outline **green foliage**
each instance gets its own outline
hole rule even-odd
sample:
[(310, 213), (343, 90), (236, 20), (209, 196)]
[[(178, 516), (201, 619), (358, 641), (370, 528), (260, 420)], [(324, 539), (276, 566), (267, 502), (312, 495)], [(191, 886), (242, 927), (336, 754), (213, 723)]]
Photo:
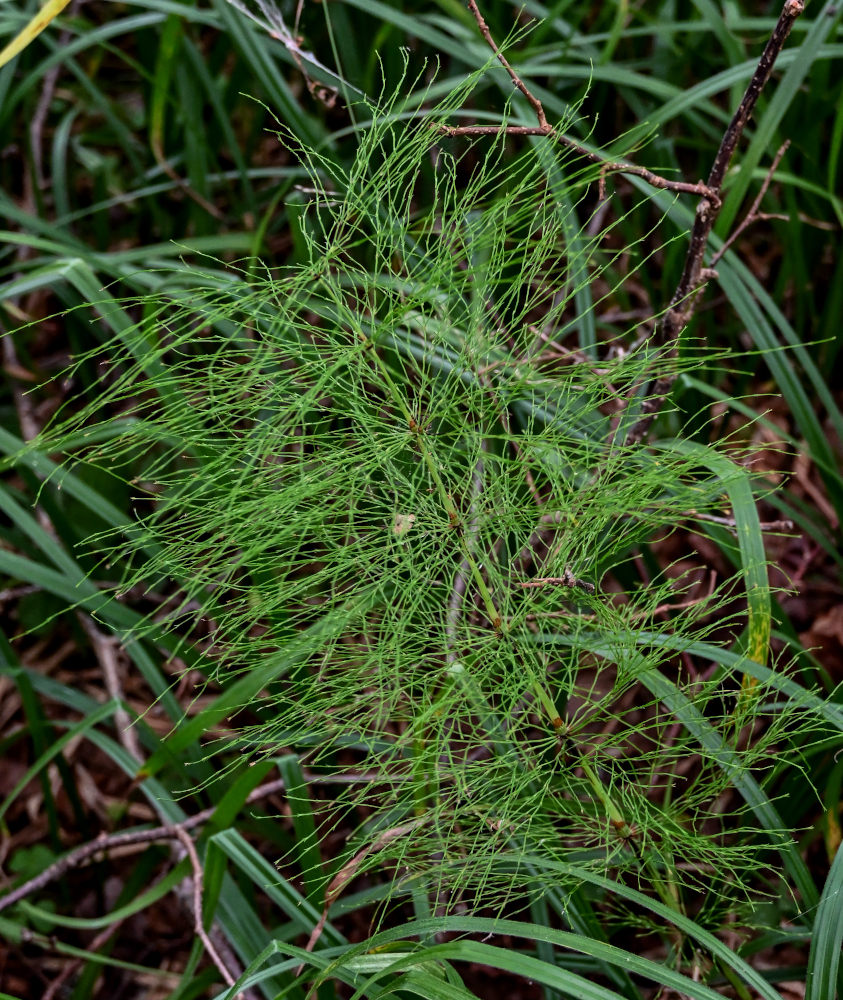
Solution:
[[(658, 450), (622, 444), (628, 414), (618, 424), (607, 414), (669, 362), (645, 345), (604, 344), (596, 361), (544, 348), (576, 314), (578, 284), (612, 272), (602, 233), (569, 240), (573, 210), (596, 178), (543, 145), (529, 148), (502, 171), (503, 143), (494, 140), (445, 149), (437, 128), (468, 97), (468, 89), (407, 125), (395, 105), (366, 109), (370, 122), (350, 170), (299, 146), (314, 193), (299, 213), (303, 260), (262, 277), (254, 268), (228, 268), (226, 278), (120, 305), (143, 318), (108, 346), (108, 375), (98, 398), (36, 442), (38, 450), (68, 450), (101, 470), (133, 470), (136, 524), (90, 539), (89, 561), (126, 568), (117, 594), (172, 591), (169, 613), (134, 627), (132, 642), (168, 637), (176, 653), (195, 642), (225, 695), (168, 739), (170, 754), (227, 718), (234, 728), (206, 752), (236, 747), (258, 759), (291, 752), (318, 773), (351, 780), (318, 825), (302, 811), (296, 855), (313, 898), (332, 902), (363, 872), (383, 871), (391, 883), (380, 917), (407, 897), (440, 913), (512, 907), (547, 887), (547, 866), (568, 866), (554, 885), (567, 901), (590, 872), (638, 885), (678, 918), (692, 907), (701, 927), (750, 898), (761, 845), (740, 801), (722, 802), (739, 777), (751, 808), (766, 800), (759, 786), (792, 726), (808, 724), (798, 704), (767, 706), (770, 685), (748, 686), (725, 664), (705, 684), (687, 675), (681, 657), (696, 643), (722, 643), (748, 626), (751, 650), (764, 661), (770, 614), (761, 536), (746, 470), (728, 454), (666, 441)], [(665, 579), (623, 595), (603, 593), (602, 585), (640, 543), (721, 511), (728, 494), (739, 530), (739, 576), (660, 624), (655, 609), (683, 593), (682, 581)], [(325, 868), (318, 847), (337, 824), (359, 827)], [(414, 196), (423, 173), (433, 171), (434, 202), (419, 208)], [(749, 619), (729, 608), (741, 578), (749, 583)], [(680, 363), (686, 371), (707, 359), (689, 347)], [(616, 897), (625, 922), (644, 918)], [(768, 848), (789, 849), (775, 829)], [(165, 761), (154, 754), (144, 770), (154, 773)]]
[[(835, 810), (843, 714), (813, 684), (825, 680), (782, 622), (802, 669), (794, 679), (768, 651), (775, 614), (755, 496), (779, 505), (839, 565), (835, 524), (750, 474), (737, 438), (712, 449), (711, 401), (763, 428), (753, 381), (728, 360), (749, 349), (795, 417), (790, 446), (809, 454), (839, 515), (843, 497), (834, 439), (843, 424), (829, 381), (840, 345), (833, 275), (826, 230), (794, 221), (770, 223), (788, 259), (764, 282), (731, 249), (717, 266), (727, 307), (701, 314), (677, 361), (657, 356), (636, 336), (674, 287), (693, 207), (631, 178), (635, 198), (610, 179), (611, 212), (600, 215), (594, 171), (547, 145), (444, 139), (437, 124), (532, 119), (494, 62), (463, 7), (447, 1), (412, 14), (371, 0), (303, 6), (304, 60), (222, 0), (205, 7), (148, 1), (96, 17), (83, 5), (0, 73), (2, 145), (11, 149), (51, 91), (36, 183), (26, 194), (11, 158), (4, 159), (3, 319), (11, 328), (30, 318), (25, 296), (45, 296), (76, 356), (70, 401), (42, 438), (25, 447), (8, 403), (0, 572), (26, 587), (17, 630), (79, 629), (75, 614), (92, 615), (121, 642), (155, 702), (136, 724), (140, 762), (114, 738), (117, 706), (21, 663), (3, 641), (0, 668), (24, 705), (24, 724), (3, 741), (4, 752), (31, 742), (28, 768), (1, 809), (6, 817), (35, 778), (41, 783), (54, 853), (61, 845), (53, 766), (84, 830), (69, 750), (81, 739), (127, 776), (163, 823), (214, 806), (200, 840), (205, 913), (265, 996), (344, 995), (467, 996), (460, 973), (479, 965), (543, 984), (546, 996), (636, 997), (656, 984), (708, 1000), (729, 990), (775, 999), (774, 974), (755, 969), (752, 949), (795, 942), (805, 950), (807, 987), (817, 999), (832, 990), (841, 931), (833, 915), (840, 882), (839, 859), (820, 894), (791, 831), (813, 821), (815, 782)], [(568, 132), (618, 158), (652, 136), (634, 158), (671, 176), (703, 177), (735, 93), (745, 86), (770, 20), (699, 5), (683, 20), (669, 4), (646, 11), (559, 3), (509, 50), (513, 62)], [(749, 156), (731, 176), (727, 218), (763, 179), (762, 159), (788, 134), (797, 140), (764, 204), (797, 220), (839, 217), (840, 120), (831, 68), (840, 48), (840, 12), (811, 8), (780, 61), (787, 84), (758, 107)], [(143, 969), (71, 943), (71, 933), (108, 927), (162, 899), (189, 873), (180, 863), (143, 893), (160, 859), (145, 852), (113, 909), (81, 925), (47, 898), (5, 912), (0, 932), (85, 963), (77, 995), (92, 996), (105, 968)], [(692, 583), (679, 565), (660, 575), (658, 548), (680, 526), (693, 529), (736, 573), (684, 608)], [(642, 385), (670, 365), (680, 379), (651, 447), (620, 445)], [(172, 998), (210, 995), (219, 981), (197, 938)], [(282, 776), (289, 818), (247, 801), (255, 786)], [(39, 324), (14, 332), (21, 363), (40, 367)], [(518, 7), (497, 3), (486, 12), (496, 38), (510, 37)], [(173, 668), (201, 682), (187, 715), (173, 691)], [(715, 935), (726, 924), (758, 940), (731, 948)], [(265, 135), (267, 107), (284, 123), (279, 144)], [(315, 100), (318, 85), (341, 96), (335, 111)], [(251, 833), (275, 847), (277, 868), (256, 850)], [(22, 849), (9, 865), (29, 872), (38, 856)], [(29, 17), (4, 11), (11, 36)], [(348, 925), (372, 935), (351, 946)], [(384, 78), (397, 96), (377, 103)], [(28, 508), (37, 497), (52, 528)], [(61, 87), (44, 83), (61, 66)]]

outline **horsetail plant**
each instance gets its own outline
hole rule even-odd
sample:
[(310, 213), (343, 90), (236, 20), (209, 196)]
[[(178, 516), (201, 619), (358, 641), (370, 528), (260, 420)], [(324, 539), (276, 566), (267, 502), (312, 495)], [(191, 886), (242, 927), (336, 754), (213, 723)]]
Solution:
[[(243, 761), (281, 766), (296, 823), (297, 845), (279, 864), (299, 871), (308, 933), (278, 937), (226, 986), (225, 997), (260, 987), (266, 995), (469, 996), (456, 967), (470, 961), (540, 982), (549, 996), (638, 997), (655, 982), (690, 997), (711, 1000), (725, 982), (740, 996), (779, 997), (772, 984), (713, 932), (782, 887), (757, 879), (761, 859), (789, 878), (796, 905), (813, 906), (817, 893), (765, 784), (800, 761), (778, 756), (795, 732), (804, 747), (829, 711), (770, 662), (771, 605), (763, 536), (745, 452), (727, 440), (715, 448), (681, 436), (648, 441), (652, 423), (675, 379), (719, 358), (684, 332), (702, 284), (714, 274), (703, 262), (729, 158), (799, 6), (788, 0), (774, 45), (707, 184), (672, 182), (570, 139), (510, 66), (472, 1), (476, 23), (539, 123), (525, 126), (513, 101), (495, 126), (455, 124), (482, 73), (428, 111), (411, 113), (399, 98), (358, 106), (360, 149), (347, 169), (282, 128), (278, 138), (309, 174), (290, 204), (296, 260), (276, 269), (249, 261), (178, 272), (178, 281), (118, 305), (133, 321), (78, 364), (103, 363), (105, 373), (97, 400), (68, 407), (18, 460), (49, 452), (64, 455), (64, 476), (92, 467), (132, 483), (135, 519), (86, 539), (91, 576), (120, 574), (111, 604), (155, 608), (122, 625), (100, 613), (129, 649), (154, 648), (202, 673), (210, 702), (191, 711), (147, 760), (139, 777), (149, 782), (199, 737), (207, 758), (235, 748)], [(579, 292), (610, 303), (682, 233), (661, 237), (662, 225), (617, 248), (603, 209), (611, 176), (625, 170), (675, 197), (700, 197), (687, 272), (659, 315), (614, 333), (579, 353), (564, 343), (583, 320)], [(645, 586), (626, 586), (627, 568), (645, 542), (670, 540), (681, 524), (728, 552), (737, 569), (703, 582), (674, 566)], [(351, 945), (334, 926), (355, 909), (367, 913), (372, 937)], [(657, 935), (665, 957), (660, 963), (638, 954), (634, 937), (615, 926)], [(332, 785), (336, 798), (311, 809), (308, 779)], [(184, 770), (198, 784), (212, 777), (201, 759)], [(530, 940), (522, 951), (493, 943), (502, 934)], [(221, 834), (208, 840), (206, 859), (227, 850)], [(416, 196), (422, 179), (434, 192), (427, 203)]]

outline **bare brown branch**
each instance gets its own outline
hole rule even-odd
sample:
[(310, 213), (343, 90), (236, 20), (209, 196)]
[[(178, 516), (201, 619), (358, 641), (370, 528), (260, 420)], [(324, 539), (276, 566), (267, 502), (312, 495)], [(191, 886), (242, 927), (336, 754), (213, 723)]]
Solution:
[(729, 164), (758, 99), (772, 72), (776, 60), (796, 20), (804, 11), (804, 0), (785, 0), (784, 6), (774, 29), (760, 58), (759, 62), (741, 101), (723, 137), (708, 179), (708, 185), (720, 191)]
[(173, 833), (183, 847), (190, 861), (192, 872), (194, 924), (194, 930), (227, 986), (232, 987), (237, 979), (222, 960), (204, 927), (203, 916), (203, 897), (202, 893), (203, 871), (193, 840), (182, 827), (174, 826)]
[[(737, 523), (735, 518), (712, 515), (695, 511), (691, 511), (688, 516), (695, 519), (717, 524), (733, 529), (737, 529)], [(759, 523), (759, 528), (763, 531), (793, 531), (795, 526), (793, 521), (789, 519), (781, 519), (777, 520)]]
[(601, 181), (601, 191), (607, 175), (613, 173), (621, 173), (640, 177), (656, 188), (691, 194), (717, 202), (719, 201), (717, 193), (702, 182), (695, 183), (670, 180), (654, 173), (646, 168), (617, 161), (606, 161), (602, 156), (559, 132), (549, 125), (543, 126), (441, 126), (439, 132), (452, 137), (461, 136), (494, 135), (504, 134), (508, 136), (545, 136), (551, 138), (557, 143), (575, 151), (592, 162), (602, 164)]
[[(679, 337), (693, 315), (699, 292), (715, 273), (703, 263), (709, 239), (721, 207), (721, 190), (726, 171), (763, 88), (769, 79), (776, 59), (784, 44), (796, 19), (804, 9), (803, 0), (787, 0), (740, 103), (722, 139), (706, 185), (717, 193), (716, 201), (706, 197), (698, 204), (682, 275), (668, 307), (656, 331), (657, 344), (666, 347), (671, 354), (676, 353)], [(634, 444), (643, 440), (672, 387), (674, 376), (654, 380), (648, 387), (639, 418), (626, 435), (626, 444)]]
[[(82, 866), (104, 853), (132, 845), (179, 839), (178, 830), (187, 831), (205, 823), (214, 813), (216, 807), (210, 807), (176, 824), (166, 824), (143, 830), (136, 830), (112, 834), (102, 834), (94, 840), (72, 851), (49, 866), (40, 873), (0, 899), (0, 911), (4, 910), (62, 877), (69, 871)], [(257, 787), (246, 799), (247, 805), (284, 789), (284, 781), (279, 779)]]
[(119, 651), (121, 647), (120, 641), (114, 636), (109, 636), (100, 631), (89, 616), (79, 613), (78, 618), (91, 643), (102, 669), (108, 695), (117, 702), (114, 719), (119, 739), (124, 748), (139, 764), (143, 758), (137, 732), (128, 713), (124, 707), (125, 699), (120, 677)]
[(467, 0), (467, 6), (474, 17), (481, 33), (501, 64), (509, 75), (517, 89), (521, 92), (531, 105), (542, 129), (548, 129), (549, 125), (541, 102), (525, 85), (496, 44), (475, 0)]
[[(327, 887), (324, 906), (319, 920), (313, 930), (304, 950), (311, 953), (322, 934), (330, 907), (336, 902), (344, 889), (356, 876), (361, 864), (368, 855), (383, 848), (393, 841), (402, 837), (428, 822), (427, 817), (421, 817), (406, 823), (390, 828), (382, 832), (376, 839), (359, 850), (338, 872)], [(295, 976), (300, 975), (304, 968), (304, 962), (296, 968)]]
[(596, 589), (594, 585), (588, 582), (574, 576), (570, 569), (566, 569), (562, 577), (539, 577), (529, 581), (521, 582), (519, 586), (526, 589), (543, 587), (548, 585), (559, 586), (570, 588), (578, 588), (588, 593), (593, 595)]
[(788, 217), (777, 214), (760, 212), (760, 206), (781, 161), (790, 146), (790, 140), (786, 140), (778, 150), (766, 175), (762, 186), (752, 204), (743, 221), (739, 224), (717, 252), (712, 257), (710, 266), (715, 267), (717, 263), (740, 236), (748, 227), (759, 221), (773, 219), (784, 219)]
[(624, 173), (640, 177), (656, 188), (695, 195), (719, 203), (719, 193), (710, 186), (700, 182), (692, 183), (667, 179), (645, 168), (616, 161), (610, 161), (553, 128), (548, 121), (542, 102), (527, 86), (497, 46), (475, 0), (467, 0), (467, 5), (475, 20), (482, 35), (515, 85), (532, 107), (538, 121), (538, 127), (505, 125), (495, 126), (441, 126), (440, 133), (451, 136), (504, 135), (511, 136), (546, 136), (593, 162), (602, 164), (600, 184), (602, 198), (606, 175), (610, 173)]

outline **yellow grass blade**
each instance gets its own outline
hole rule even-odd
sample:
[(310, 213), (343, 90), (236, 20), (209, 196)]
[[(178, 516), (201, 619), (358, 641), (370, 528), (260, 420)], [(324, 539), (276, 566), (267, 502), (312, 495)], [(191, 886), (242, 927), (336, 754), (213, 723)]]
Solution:
[(0, 68), (15, 57), (41, 33), (61, 12), (69, 4), (70, 0), (49, 0), (15, 38), (5, 46), (0, 54)]

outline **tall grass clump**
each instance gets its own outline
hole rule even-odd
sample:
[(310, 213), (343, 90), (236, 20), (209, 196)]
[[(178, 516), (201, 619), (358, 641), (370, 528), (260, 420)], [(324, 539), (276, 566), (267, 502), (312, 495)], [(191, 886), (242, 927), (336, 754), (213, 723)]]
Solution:
[[(366, 108), (358, 153), (348, 169), (281, 131), (310, 177), (289, 207), (297, 259), (277, 269), (250, 261), (206, 272), (182, 267), (154, 293), (119, 304), (135, 321), (78, 365), (102, 367), (96, 402), (70, 403), (34, 447), (62, 455), (66, 476), (91, 467), (132, 485), (132, 520), (88, 538), (82, 547), (91, 578), (120, 576), (110, 596), (138, 613), (136, 625), (116, 629), (127, 648), (156, 647), (200, 674), (212, 707), (193, 711), (145, 763), (142, 777), (155, 776), (196, 739), (203, 749), (183, 769), (184, 780), (211, 780), (202, 759), (237, 750), (238, 765), (291, 758), (334, 790), (311, 814), (305, 792), (289, 792), (298, 840), (281, 864), (296, 866), (315, 916), (305, 937), (277, 937), (234, 987), (264, 985), (266, 995), (305, 995), (309, 981), (349, 983), (357, 996), (466, 996), (457, 967), (477, 963), (543, 983), (549, 995), (638, 996), (642, 982), (663, 983), (692, 997), (711, 998), (718, 984), (775, 998), (774, 988), (711, 932), (782, 891), (781, 875), (804, 903), (814, 887), (765, 786), (795, 766), (815, 724), (815, 703), (768, 663), (771, 614), (762, 534), (744, 454), (724, 440), (717, 449), (677, 437), (649, 444), (629, 432), (646, 406), (646, 388), (714, 360), (689, 339), (679, 352), (622, 328), (581, 355), (557, 344), (581, 318), (582, 289), (610, 302), (665, 250), (654, 231), (617, 250), (599, 216), (600, 166), (542, 138), (513, 156), (506, 135), (447, 138), (444, 131), (471, 91), (471, 82), (429, 113), (408, 116), (397, 100)], [(703, 592), (677, 568), (642, 586), (624, 587), (625, 569), (643, 543), (668, 540), (682, 524), (717, 541), (738, 568)], [(331, 930), (332, 922), (359, 910), (375, 937), (356, 947)], [(637, 933), (660, 942), (662, 964), (639, 955)], [(524, 948), (499, 947), (497, 934), (526, 937)], [(434, 196), (417, 199), (422, 181)]]

